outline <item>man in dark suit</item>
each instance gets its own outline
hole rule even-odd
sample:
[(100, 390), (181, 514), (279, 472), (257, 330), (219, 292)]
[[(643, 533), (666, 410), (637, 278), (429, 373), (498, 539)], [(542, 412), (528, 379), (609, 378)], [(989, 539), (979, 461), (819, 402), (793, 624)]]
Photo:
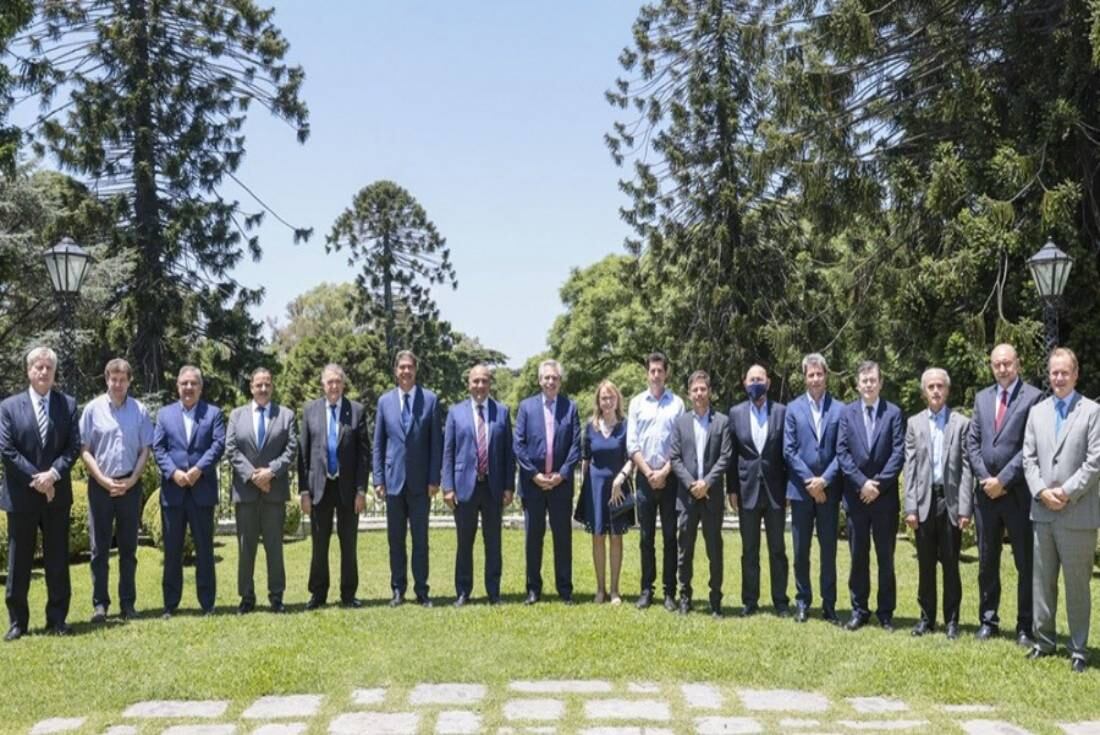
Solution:
[(416, 384), (418, 361), (414, 353), (405, 350), (398, 353), (395, 360), (397, 387), (379, 397), (376, 411), (372, 462), (376, 494), (379, 500), (385, 500), (390, 569), (391, 605), (395, 607), (403, 603), (407, 585), (408, 561), (406, 546), (406, 531), (412, 531), (412, 567), (416, 600), (423, 607), (433, 606), (429, 597), (429, 548), (428, 534), (430, 501), (439, 491), (442, 456), (443, 432), (441, 409), (435, 393)]
[(943, 566), (943, 615), (948, 639), (956, 639), (962, 592), (959, 569), (962, 530), (970, 524), (973, 504), (973, 477), (964, 447), (969, 419), (946, 406), (951, 379), (944, 369), (933, 367), (924, 371), (921, 380), (922, 391), (928, 408), (909, 419), (905, 436), (904, 495), (905, 523), (915, 531), (919, 573), (918, 596), (920, 619), (912, 631), (913, 636), (921, 636), (932, 632), (935, 628), (937, 592), (936, 588), (937, 560)]
[(788, 563), (785, 546), (786, 469), (783, 457), (783, 439), (785, 420), (785, 407), (768, 399), (767, 394), (770, 383), (766, 370), (761, 365), (754, 365), (745, 373), (744, 386), (748, 394), (748, 400), (733, 406), (729, 412), (732, 453), (728, 468), (727, 489), (731, 509), (739, 512), (742, 547), (741, 567), (742, 575), (742, 617), (757, 613), (760, 590), (760, 547), (761, 521), (764, 525), (769, 555), (769, 568), (772, 598), (776, 614), (786, 616), (789, 612), (789, 599), (786, 592), (788, 573)]
[(29, 608), (27, 598), (39, 527), (43, 532), (43, 549), (47, 590), (46, 629), (51, 634), (68, 635), (72, 632), (66, 621), (71, 597), (68, 544), (72, 495), (70, 469), (81, 449), (75, 399), (53, 388), (58, 356), (52, 349), (37, 346), (26, 355), (29, 390), (10, 396), (0, 404), (0, 451), (4, 473), (0, 497), (0, 508), (7, 512), (9, 554), (5, 597), (10, 625), (4, 640), (14, 641), (26, 633), (29, 627)]
[(261, 367), (252, 371), (250, 385), (253, 401), (233, 410), (229, 418), (226, 453), (232, 469), (232, 489), (239, 554), (238, 572), (239, 614), (246, 614), (255, 609), (254, 569), (259, 540), (262, 534), (267, 568), (268, 598), (273, 612), (285, 612), (283, 597), (286, 583), (283, 556), (283, 532), (290, 491), (289, 471), (297, 457), (297, 428), (293, 411), (272, 401), (273, 379), (269, 369)]
[(979, 558), (979, 603), (980, 625), (976, 634), (980, 641), (994, 636), (999, 632), (1000, 563), (1004, 532), (1008, 532), (1017, 573), (1017, 616), (1016, 633), (1018, 645), (1033, 647), (1032, 628), (1032, 526), (1029, 514), (1032, 502), (1023, 473), (1022, 452), (1029, 409), (1042, 398), (1039, 390), (1023, 382), (1019, 377), (1019, 361), (1015, 350), (1010, 344), (1000, 344), (991, 352), (991, 365), (996, 383), (977, 394), (967, 437), (967, 449), (973, 473), (979, 484), (975, 505)]
[(713, 617), (721, 617), (723, 570), (723, 547), (721, 532), (724, 513), (723, 481), (732, 450), (727, 418), (711, 406), (709, 374), (699, 369), (689, 378), (689, 390), (693, 411), (681, 415), (676, 421), (671, 438), (670, 461), (679, 481), (677, 498), (678, 574), (681, 590), (679, 613), (687, 615), (691, 608), (694, 553), (698, 528), (701, 522), (709, 564), (710, 609)]
[(795, 621), (806, 622), (813, 599), (810, 571), (811, 541), (816, 527), (820, 557), (819, 580), (824, 620), (839, 623), (835, 610), (837, 593), (836, 564), (839, 512), (843, 481), (836, 455), (838, 429), (843, 407), (827, 390), (828, 367), (824, 356), (812, 352), (801, 363), (807, 391), (786, 406), (783, 451), (788, 470), (786, 497), (790, 503), (796, 596)]
[(341, 555), (340, 582), (341, 605), (357, 609), (362, 604), (356, 597), (358, 585), (357, 547), (358, 519), (365, 506), (365, 495), (371, 450), (364, 405), (344, 397), (346, 375), (339, 365), (329, 364), (321, 371), (324, 396), (310, 402), (303, 408), (298, 457), (298, 477), (301, 508), (311, 519), (311, 562), (308, 586), (310, 594), (306, 609), (317, 609), (326, 603), (329, 586), (328, 552), (335, 512)]
[(838, 460), (844, 475), (843, 500), (846, 512), (851, 562), (849, 585), (852, 602), (852, 615), (846, 626), (848, 630), (857, 630), (869, 621), (870, 567), (870, 552), (873, 541), (878, 569), (877, 617), (884, 630), (893, 631), (893, 614), (896, 607), (896, 579), (894, 569), (894, 556), (899, 515), (898, 478), (904, 464), (904, 426), (901, 411), (896, 405), (880, 398), (882, 382), (878, 363), (865, 360), (857, 370), (860, 398), (844, 407), (838, 434)]
[(153, 450), (161, 476), (161, 502), (164, 533), (164, 566), (162, 584), (165, 617), (171, 617), (180, 603), (183, 583), (183, 558), (185, 531), (189, 526), (196, 553), (196, 588), (198, 601), (204, 614), (213, 615), (216, 595), (216, 582), (213, 546), (214, 514), (218, 499), (217, 466), (225, 450), (225, 429), (222, 411), (201, 399), (203, 384), (201, 371), (195, 366), (186, 365), (178, 372), (177, 385), (179, 401), (163, 407), (156, 416)]
[(507, 406), (489, 397), (492, 376), (487, 366), (479, 364), (470, 369), (468, 387), (471, 400), (458, 403), (449, 410), (445, 426), (442, 475), (444, 501), (454, 512), (457, 541), (455, 568), (456, 608), (468, 603), (472, 595), (473, 575), (473, 549), (477, 533), (479, 513), (481, 518), (485, 558), (485, 587), (490, 605), (500, 604), (500, 582), (502, 573), (501, 528), (503, 508), (511, 504), (515, 486), (515, 459), (513, 451), (511, 420)]
[(534, 604), (540, 600), (542, 588), (541, 566), (547, 514), (550, 522), (553, 541), (555, 580), (557, 591), (565, 604), (572, 605), (572, 504), (575, 467), (580, 458), (580, 425), (575, 402), (559, 394), (561, 379), (561, 366), (554, 360), (544, 360), (537, 371), (542, 392), (522, 401), (518, 409), (514, 437), (514, 454), (520, 469), (520, 491), (525, 517), (526, 580), (527, 596), (524, 604)]

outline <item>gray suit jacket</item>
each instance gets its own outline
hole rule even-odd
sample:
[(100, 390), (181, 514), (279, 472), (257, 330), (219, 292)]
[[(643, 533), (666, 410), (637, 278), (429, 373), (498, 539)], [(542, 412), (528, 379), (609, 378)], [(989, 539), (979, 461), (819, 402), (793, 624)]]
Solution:
[[(343, 397), (338, 412), (337, 456), (339, 465), (337, 505), (352, 506), (358, 493), (364, 492), (370, 471), (371, 449), (371, 436), (367, 429), (366, 412), (362, 403)], [(298, 456), (298, 473), (299, 495), (309, 493), (314, 504), (319, 503), (324, 495), (327, 479), (327, 401), (323, 397), (309, 402), (303, 407)]]
[(694, 431), (694, 409), (680, 415), (675, 421), (670, 442), (670, 461), (680, 486), (680, 493), (690, 496), (689, 488), (697, 479), (700, 458), (705, 478), (713, 497), (722, 498), (722, 482), (732, 454), (732, 443), (727, 416), (711, 408), (709, 425), (703, 458), (697, 456)]
[[(1031, 516), (1033, 521), (1054, 523), (1070, 529), (1100, 529), (1100, 405), (1078, 394), (1065, 419), (1059, 438), (1055, 439), (1055, 398), (1051, 396), (1035, 405), (1031, 410), (1028, 419), (1023, 450), (1023, 465), (1025, 477), (1032, 497)], [(1050, 511), (1037, 497), (1044, 488), (1061, 486), (1069, 496), (1071, 502), (1060, 511)]]
[[(249, 503), (258, 501), (286, 503), (289, 499), (289, 471), (297, 455), (297, 431), (294, 411), (274, 403), (269, 403), (267, 426), (263, 448), (258, 448), (252, 412), (252, 401), (233, 410), (228, 421), (226, 444), (226, 455), (232, 467), (232, 499), (234, 503)], [(270, 493), (264, 493), (249, 480), (255, 468), (268, 468), (275, 474)]]
[[(921, 524), (927, 520), (932, 506), (932, 442), (929, 421), (930, 411), (926, 409), (908, 419), (905, 440), (904, 484), (905, 488), (904, 507), (906, 515), (915, 514)], [(949, 410), (947, 423), (944, 432), (944, 469), (943, 473), (944, 495), (951, 524), (958, 526), (959, 517), (973, 517), (974, 480), (965, 444), (970, 420), (955, 410)]]

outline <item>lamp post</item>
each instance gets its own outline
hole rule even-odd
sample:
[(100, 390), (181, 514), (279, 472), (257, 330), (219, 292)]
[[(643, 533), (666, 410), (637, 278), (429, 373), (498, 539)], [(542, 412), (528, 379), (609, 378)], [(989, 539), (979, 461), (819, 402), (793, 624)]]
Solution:
[(1043, 305), (1046, 353), (1049, 354), (1058, 345), (1058, 310), (1065, 285), (1073, 265), (1073, 258), (1056, 246), (1052, 241), (1048, 240), (1044, 246), (1028, 260), (1028, 265)]
[(74, 327), (74, 308), (91, 259), (89, 254), (70, 238), (65, 237), (53, 247), (46, 251), (43, 256), (53, 289), (58, 298), (61, 317), (60, 329), (61, 341), (61, 384), (73, 392), (76, 387), (75, 355), (76, 345)]

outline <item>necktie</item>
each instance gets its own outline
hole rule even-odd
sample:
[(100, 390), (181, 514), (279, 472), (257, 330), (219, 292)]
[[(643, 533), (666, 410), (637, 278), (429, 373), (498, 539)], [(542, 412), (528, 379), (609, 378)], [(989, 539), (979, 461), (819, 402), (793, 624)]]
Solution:
[(1008, 400), (1008, 390), (1003, 388), (1000, 392), (1000, 399), (997, 406), (994, 425), (995, 431), (999, 431), (1001, 427), (1007, 410)]
[(477, 430), (477, 472), (479, 476), (485, 476), (488, 472), (488, 448), (487, 427), (485, 421), (483, 404), (477, 404), (478, 423)]
[(1064, 399), (1057, 400), (1055, 405), (1056, 409), (1056, 439), (1060, 437), (1060, 433), (1062, 428), (1064, 420), (1065, 422), (1067, 405)]
[(815, 435), (820, 439), (821, 429), (822, 411), (821, 402), (812, 399), (812, 416)]
[(545, 402), (545, 408), (544, 412), (545, 422), (546, 448), (544, 474), (552, 474), (553, 462), (554, 432), (554, 401), (548, 398)]
[(865, 408), (867, 417), (866, 422), (867, 444), (868, 448), (872, 445), (872, 441), (875, 425), (874, 406), (868, 406)]
[(329, 424), (327, 435), (327, 469), (330, 476), (337, 475), (339, 468), (337, 452), (338, 426), (337, 405), (330, 405), (331, 416), (331, 420)]
[(49, 421), (47, 398), (44, 396), (39, 398), (38, 413), (37, 419), (39, 434), (44, 447), (47, 442), (47, 437)]
[(401, 419), (403, 430), (407, 432), (411, 422), (410, 396), (408, 392), (403, 395), (403, 405)]
[(259, 405), (257, 408), (259, 415), (257, 430), (257, 444), (258, 448), (262, 449), (265, 441), (266, 432), (265, 421), (265, 407)]

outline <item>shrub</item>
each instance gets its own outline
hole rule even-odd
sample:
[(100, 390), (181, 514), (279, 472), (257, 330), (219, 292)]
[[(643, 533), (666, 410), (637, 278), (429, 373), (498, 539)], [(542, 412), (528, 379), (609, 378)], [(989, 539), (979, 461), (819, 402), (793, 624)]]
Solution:
[[(164, 540), (163, 521), (160, 503), (160, 491), (156, 490), (147, 500), (142, 513), (142, 528), (152, 541), (153, 545), (160, 549), (164, 549)], [(184, 541), (184, 558), (190, 558), (194, 556), (195, 548), (188, 528)]]
[(300, 505), (296, 498), (292, 498), (286, 505), (286, 512), (283, 531), (284, 536), (296, 537), (300, 533), (302, 518), (302, 513)]
[(89, 507), (87, 479), (74, 479), (72, 485), (73, 503), (71, 509), (69, 532), (69, 553), (71, 558), (75, 558), (90, 552)]

